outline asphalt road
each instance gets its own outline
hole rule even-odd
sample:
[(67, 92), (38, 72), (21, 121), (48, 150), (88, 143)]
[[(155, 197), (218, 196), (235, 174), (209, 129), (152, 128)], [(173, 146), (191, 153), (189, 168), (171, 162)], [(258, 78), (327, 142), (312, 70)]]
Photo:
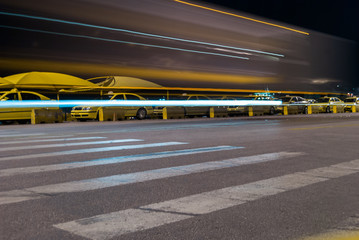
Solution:
[(307, 238), (322, 233), (359, 230), (359, 163), (358, 158), (359, 114), (329, 114), (216, 119), (155, 120), (112, 122), (95, 122), (31, 125), (0, 125), (0, 239), (127, 239), (241, 239), (245, 240), (258, 239), (274, 240)]

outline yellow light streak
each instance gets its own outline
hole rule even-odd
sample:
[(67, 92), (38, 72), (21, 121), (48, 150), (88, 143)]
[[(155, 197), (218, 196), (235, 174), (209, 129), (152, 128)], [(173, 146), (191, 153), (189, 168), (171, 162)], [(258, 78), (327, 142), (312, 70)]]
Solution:
[(87, 75), (91, 74), (94, 75), (103, 75), (103, 74), (115, 76), (128, 76), (142, 78), (149, 78), (171, 80), (207, 82), (242, 84), (262, 84), (279, 83), (278, 79), (271, 77), (264, 77), (230, 74), (192, 71), (174, 70), (136, 67), (120, 66), (101, 64), (82, 63), (38, 60), (33, 60), (9, 58), (0, 58), (0, 69), (20, 71), (33, 71), (34, 68), (37, 71), (70, 72), (74, 74)]
[[(203, 82), (230, 83), (245, 84), (280, 83), (279, 79), (268, 77), (261, 77), (226, 74), (199, 72), (183, 71), (181, 70), (155, 69), (135, 67), (128, 67), (100, 64), (96, 64), (75, 62), (28, 59), (6, 58), (0, 58), (0, 69), (8, 71), (20, 71), (24, 72), (29, 71), (48, 71), (70, 74), (101, 76), (105, 74), (111, 76), (126, 76), (137, 77), (145, 79), (149, 78), (186, 81)], [(99, 87), (96, 89), (115, 89), (122, 90), (126, 89), (131, 90), (155, 90), (192, 91), (223, 92), (242, 93), (267, 92), (271, 93), (292, 94), (302, 94), (337, 95), (347, 95), (344, 93), (322, 92), (296, 91), (271, 91), (259, 89), (234, 89), (212, 88), (194, 88), (172, 87), (155, 88), (131, 87)], [(77, 88), (77, 90), (90, 90), (87, 88)]]
[(191, 3), (179, 0), (175, 0), (173, 1), (177, 2), (195, 7), (196, 7), (224, 14), (232, 16), (239, 18), (245, 19), (251, 21), (264, 24), (271, 26), (280, 28), (291, 31), (306, 35), (310, 35), (308, 34), (310, 33), (290, 28), (284, 26), (271, 23), (255, 19), (247, 17), (240, 15), (235, 14), (228, 12), (223, 11), (207, 7)]

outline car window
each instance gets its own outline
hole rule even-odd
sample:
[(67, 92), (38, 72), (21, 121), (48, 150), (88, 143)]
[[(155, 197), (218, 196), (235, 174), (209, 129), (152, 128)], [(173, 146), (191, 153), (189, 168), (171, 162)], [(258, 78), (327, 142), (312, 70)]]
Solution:
[(298, 101), (305, 101), (307, 100), (301, 97), (298, 97)]
[(40, 96), (34, 94), (28, 93), (21, 93), (21, 96), (22, 100), (41, 100)]
[(198, 96), (198, 100), (210, 100), (206, 97), (202, 96)]
[(139, 100), (141, 99), (137, 96), (129, 94), (126, 94), (126, 99), (129, 100)]
[(1, 99), (2, 101), (7, 100), (18, 100), (18, 94), (16, 93), (7, 93), (9, 94), (4, 94)]
[(189, 96), (187, 100), (197, 100), (197, 97), (195, 96), (190, 96), (190, 98)]
[(357, 100), (350, 98), (349, 99), (345, 99), (344, 102), (355, 102)]
[(331, 98), (319, 98), (318, 101), (318, 103), (325, 103), (329, 102), (329, 99)]
[(289, 102), (291, 98), (292, 97), (284, 97), (280, 99), (284, 102)]
[(124, 100), (124, 98), (123, 94), (119, 94), (115, 96), (111, 99), (114, 100)]

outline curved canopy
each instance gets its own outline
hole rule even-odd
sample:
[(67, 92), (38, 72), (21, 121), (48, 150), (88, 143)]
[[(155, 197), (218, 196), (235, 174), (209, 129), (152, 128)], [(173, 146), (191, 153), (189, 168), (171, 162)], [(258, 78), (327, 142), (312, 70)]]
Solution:
[(13, 86), (12, 82), (9, 81), (5, 79), (0, 77), (0, 88), (11, 88)]
[(65, 74), (60, 73), (46, 72), (29, 72), (27, 73), (23, 73), (7, 76), (0, 81), (5, 80), (4, 83), (5, 85), (6, 81), (10, 88), (30, 88), (51, 89), (74, 88), (81, 87), (98, 87), (97, 85), (90, 82), (77, 77)]
[(95, 83), (99, 86), (106, 87), (143, 87), (147, 88), (148, 87), (157, 88), (161, 88), (162, 86), (152, 82), (145, 80), (137, 78), (121, 76), (108, 76), (106, 77), (101, 77), (89, 79), (89, 81), (96, 82), (98, 83)]

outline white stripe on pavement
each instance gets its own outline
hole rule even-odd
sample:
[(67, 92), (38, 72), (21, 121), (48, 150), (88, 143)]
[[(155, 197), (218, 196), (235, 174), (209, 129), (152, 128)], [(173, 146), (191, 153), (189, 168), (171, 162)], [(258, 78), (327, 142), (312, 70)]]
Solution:
[(14, 133), (16, 134), (2, 134), (1, 133), (0, 138), (6, 138), (19, 137), (23, 138), (24, 137), (39, 136), (45, 135), (45, 133), (39, 133), (23, 134), (18, 134)]
[(50, 195), (65, 193), (78, 192), (101, 189), (111, 187), (130, 184), (171, 177), (187, 175), (202, 172), (227, 168), (276, 160), (282, 158), (295, 157), (303, 154), (304, 153), (288, 152), (280, 152), (276, 153), (271, 153), (252, 156), (235, 158), (219, 161), (207, 162), (182, 166), (158, 169), (126, 174), (122, 174), (105, 177), (55, 184), (34, 187), (16, 191), (12, 199), (11, 197), (12, 191), (8, 192), (0, 192), (0, 205), (9, 203), (13, 203), (23, 201), (23, 197), (26, 196), (26, 200), (31, 199), (31, 194), (34, 194), (34, 198), (38, 198), (39, 195), (49, 196)]
[(235, 206), (269, 196), (296, 189), (335, 178), (359, 172), (359, 160), (355, 160), (348, 162), (342, 163), (326, 167), (296, 173), (231, 187), (220, 189), (162, 202), (143, 206), (136, 209), (129, 209), (63, 223), (55, 225), (54, 226), (58, 228), (90, 239), (99, 240), (103, 240), (108, 239), (125, 234), (152, 228), (179, 221), (200, 215), (205, 214)]
[[(94, 148), (81, 149), (64, 151), (46, 153), (32, 154), (17, 156), (2, 157), (1, 156), (0, 161), (16, 160), (20, 160), (33, 158), (48, 157), (59, 156), (76, 154), (91, 153), (99, 152), (114, 151), (124, 150), (137, 149), (155, 147), (160, 147), (164, 146), (177, 145), (187, 144), (189, 143), (179, 142), (164, 142), (162, 143), (156, 143), (146, 144), (132, 145), (114, 146), (112, 147)], [(132, 141), (129, 138), (127, 142), (128, 142)]]
[(161, 158), (194, 154), (205, 153), (219, 151), (231, 150), (243, 148), (244, 147), (226, 146), (217, 146), (215, 147), (198, 148), (192, 149), (187, 149), (171, 151), (158, 152), (146, 154), (141, 154), (125, 156), (115, 157), (109, 158), (95, 159), (87, 161), (75, 162), (59, 164), (47, 165), (28, 167), (15, 168), (7, 169), (0, 170), (0, 177), (17, 175), (22, 174), (26, 174), (44, 172), (53, 171), (69, 169), (110, 164), (145, 160)]
[(16, 144), (31, 143), (40, 142), (44, 142), (69, 141), (87, 140), (99, 139), (103, 139), (107, 137), (82, 137), (72, 138), (66, 137), (68, 138), (63, 138), (45, 139), (33, 139), (16, 141), (12, 141), (0, 142), (0, 145), (11, 145)]
[(30, 145), (22, 146), (10, 147), (0, 148), (0, 151), (15, 151), (31, 149), (53, 148), (56, 147), (70, 147), (75, 146), (92, 145), (111, 144), (115, 143), (134, 142), (139, 141), (143, 141), (145, 140), (137, 139), (117, 139), (115, 140), (99, 141), (85, 142), (65, 143), (52, 144), (40, 145)]

